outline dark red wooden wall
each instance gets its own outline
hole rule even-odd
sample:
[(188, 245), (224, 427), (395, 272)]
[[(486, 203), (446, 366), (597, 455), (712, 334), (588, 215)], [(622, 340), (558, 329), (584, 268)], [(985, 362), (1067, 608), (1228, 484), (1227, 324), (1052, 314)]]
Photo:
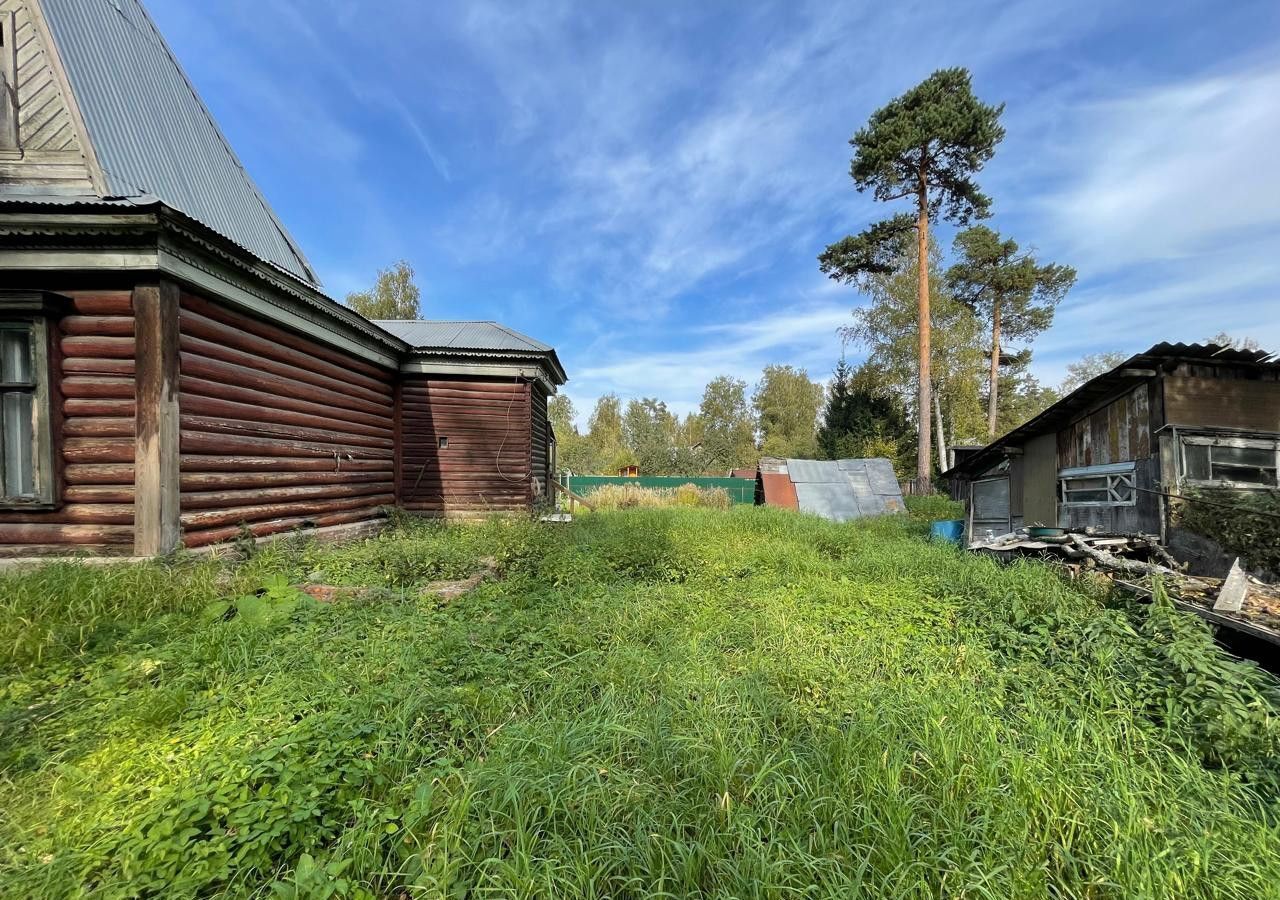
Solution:
[(71, 291), (59, 292), (72, 300), (71, 310), (53, 328), (50, 368), (54, 375), (51, 396), (51, 413), (57, 465), (61, 467), (61, 508), (47, 511), (0, 511), (0, 555), (12, 556), (75, 550), (126, 555), (132, 552), (134, 512), (133, 500), (135, 405), (134, 318), (130, 291)]
[[(530, 435), (531, 431), (531, 385), (517, 380), (454, 379), (432, 376), (408, 376), (401, 386), (401, 419), (402, 457), (400, 477), (400, 504), (407, 510), (438, 516), (472, 515), (529, 508), (532, 498)], [(440, 447), (441, 438), (447, 439), (447, 447)]]
[(184, 292), (180, 310), (181, 518), (185, 546), (193, 547), (232, 539), (243, 521), (258, 536), (305, 526), (321, 527), (377, 518), (380, 508), (394, 504), (394, 374), (277, 327)]

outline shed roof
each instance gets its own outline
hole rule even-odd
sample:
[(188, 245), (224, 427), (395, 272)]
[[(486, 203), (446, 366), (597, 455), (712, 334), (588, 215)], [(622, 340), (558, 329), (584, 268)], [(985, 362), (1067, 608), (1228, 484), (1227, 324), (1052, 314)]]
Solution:
[(468, 356), (507, 359), (537, 360), (546, 364), (556, 384), (563, 384), (568, 378), (553, 347), (493, 321), (397, 320), (375, 320), (374, 324), (409, 344), (414, 354), (421, 356)]
[(416, 349), (462, 349), (504, 352), (548, 353), (553, 351), (552, 347), (494, 321), (400, 320), (374, 320), (376, 324), (405, 341)]
[(128, 198), (159, 200), (210, 227), (263, 260), (314, 286), (319, 281), (301, 250), (274, 213), (221, 132), (139, 0), (37, 0), (55, 44), (107, 190), (101, 199)]
[(842, 521), (869, 516), (902, 511), (905, 507), (898, 481), (889, 460), (880, 458), (835, 460), (767, 459), (760, 462), (760, 477), (766, 504), (796, 509), (836, 521)]
[(1193, 344), (1162, 342), (1141, 353), (1136, 354), (1112, 369), (1095, 377), (1033, 418), (977, 451), (958, 461), (944, 476), (966, 475), (984, 471), (1001, 457), (1005, 447), (1016, 446), (1037, 435), (1060, 430), (1086, 410), (1133, 387), (1151, 377), (1151, 371), (1171, 368), (1181, 362), (1218, 363), (1252, 366), (1268, 369), (1280, 369), (1280, 359), (1266, 350), (1242, 350), (1214, 344)]

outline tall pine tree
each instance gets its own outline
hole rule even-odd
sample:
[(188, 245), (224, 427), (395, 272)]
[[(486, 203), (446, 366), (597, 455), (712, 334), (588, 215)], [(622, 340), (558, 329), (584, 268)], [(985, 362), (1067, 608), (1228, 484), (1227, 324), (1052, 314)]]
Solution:
[(991, 201), (973, 180), (1005, 134), (998, 121), (1004, 106), (987, 106), (973, 94), (969, 72), (961, 67), (935, 71), (929, 78), (874, 113), (867, 124), (849, 141), (856, 151), (849, 170), (858, 191), (872, 190), (875, 199), (884, 202), (907, 199), (914, 205), (914, 214), (901, 213), (829, 246), (819, 258), (821, 270), (836, 280), (856, 283), (864, 275), (886, 272), (899, 239), (914, 228), (917, 247), (918, 289), (918, 385), (916, 409), (918, 430), (917, 479), (927, 487), (932, 471), (930, 419), (932, 405), (930, 363), (931, 349), (928, 251), (931, 216), (960, 225), (988, 215)]
[(990, 324), (990, 345), (988, 411), (988, 437), (996, 436), (999, 417), (999, 390), (1003, 340), (1028, 341), (1049, 327), (1056, 308), (1075, 281), (1076, 273), (1072, 267), (1051, 263), (1040, 265), (1029, 252), (1020, 252), (1017, 242), (979, 224), (956, 234), (954, 245), (958, 260), (947, 272), (946, 283), (954, 296)]

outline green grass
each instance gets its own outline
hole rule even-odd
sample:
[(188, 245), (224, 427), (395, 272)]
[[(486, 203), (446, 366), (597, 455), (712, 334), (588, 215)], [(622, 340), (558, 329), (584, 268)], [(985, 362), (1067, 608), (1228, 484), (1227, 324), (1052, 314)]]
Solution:
[[(566, 528), (504, 522), (450, 529), (410, 523), (382, 538), (337, 549), (281, 544), (238, 566), (201, 560), (104, 570), (63, 564), (0, 579), (0, 897), (678, 897), (1273, 897), (1280, 893), (1280, 707), (1271, 678), (1218, 652), (1202, 624), (1163, 605), (1131, 606), (1026, 563), (1005, 568), (922, 538), (925, 516), (838, 526), (780, 510), (640, 510), (594, 515)], [(469, 574), (491, 557), (504, 576), (449, 604), (418, 594), (423, 582)], [(332, 606), (298, 601), (278, 576), (378, 588)], [(266, 600), (242, 599), (269, 584)]]

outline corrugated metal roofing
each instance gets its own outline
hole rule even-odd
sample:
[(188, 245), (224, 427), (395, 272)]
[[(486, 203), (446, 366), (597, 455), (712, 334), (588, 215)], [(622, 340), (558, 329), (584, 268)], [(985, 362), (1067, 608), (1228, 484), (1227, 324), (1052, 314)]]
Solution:
[(1141, 372), (1181, 361), (1223, 362), (1234, 364), (1259, 366), (1267, 370), (1280, 369), (1280, 358), (1266, 350), (1239, 350), (1214, 344), (1190, 344), (1162, 342), (1141, 353), (1134, 355), (1114, 368), (1095, 377), (1036, 416), (977, 451), (966, 455), (945, 473), (944, 477), (982, 472), (1000, 458), (1004, 447), (1018, 444), (1036, 435), (1057, 430), (1082, 411), (1144, 381), (1150, 376)]
[(437, 349), (509, 352), (550, 353), (554, 348), (493, 321), (378, 320), (374, 320), (376, 324), (405, 341), (418, 350)]
[(112, 197), (141, 197), (150, 195), (179, 210), (246, 248), (254, 255), (315, 286), (316, 275), (237, 158), (151, 20), (138, 0), (39, 0)]

